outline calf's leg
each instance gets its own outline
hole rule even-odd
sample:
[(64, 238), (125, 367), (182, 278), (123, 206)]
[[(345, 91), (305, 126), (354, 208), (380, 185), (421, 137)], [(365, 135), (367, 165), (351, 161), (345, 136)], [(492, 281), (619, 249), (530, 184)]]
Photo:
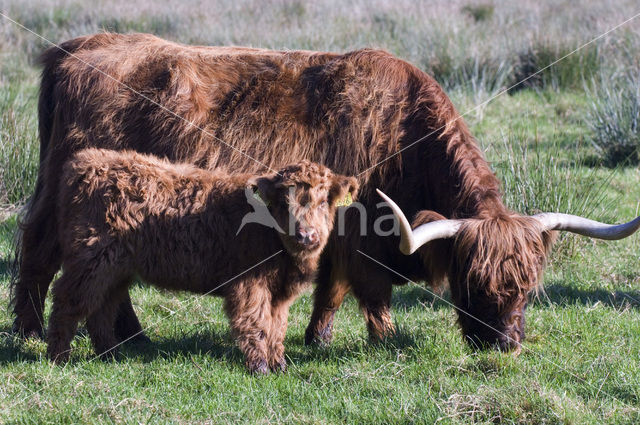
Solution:
[(82, 274), (76, 274), (67, 271), (54, 283), (53, 294), (53, 305), (51, 314), (49, 318), (49, 325), (47, 335), (47, 354), (50, 359), (57, 363), (65, 362), (69, 359), (71, 342), (76, 332), (79, 321), (92, 312), (102, 302), (99, 298), (87, 291)]
[(246, 365), (252, 373), (267, 374), (269, 365), (268, 358), (267, 336), (271, 329), (270, 294), (266, 287), (261, 287), (250, 282), (246, 284), (240, 284), (225, 297), (225, 310), (230, 320), (233, 335), (240, 349), (244, 353)]
[[(116, 342), (115, 336), (103, 330), (101, 319), (110, 320), (113, 324), (113, 319), (118, 303), (117, 299), (106, 306), (106, 310), (94, 314), (104, 303), (106, 294), (110, 294), (123, 280), (114, 277), (109, 265), (100, 266), (99, 261), (87, 259), (83, 264), (65, 264), (63, 275), (54, 283), (53, 292), (53, 306), (49, 321), (49, 326), (47, 334), (47, 355), (55, 362), (59, 363), (69, 360), (71, 342), (76, 332), (79, 321), (90, 316), (88, 326), (93, 341), (99, 335), (97, 339), (98, 345), (104, 343), (105, 347), (114, 346)], [(114, 258), (107, 253), (94, 258)], [(97, 267), (89, 268), (84, 266), (92, 266), (98, 263)], [(105, 315), (110, 315), (112, 319), (105, 319)]]
[(284, 354), (285, 350), (284, 344), (288, 323), (288, 315), (291, 302), (287, 302), (272, 306), (271, 313), (271, 328), (268, 337), (268, 358), (269, 368), (275, 372), (279, 371), (284, 372), (286, 369), (286, 362)]
[(146, 343), (151, 341), (149, 339), (144, 333), (141, 325), (134, 311), (129, 292), (127, 290), (125, 295), (122, 299), (119, 305), (116, 313), (115, 328), (115, 332), (116, 336), (120, 342), (125, 342)]
[(122, 300), (128, 296), (127, 286), (126, 283), (105, 295), (105, 299), (101, 306), (94, 311), (87, 319), (86, 325), (95, 351), (98, 356), (103, 356), (106, 358), (112, 358), (116, 356), (118, 352), (118, 347), (121, 343), (121, 340), (117, 338), (114, 327), (119, 306)]

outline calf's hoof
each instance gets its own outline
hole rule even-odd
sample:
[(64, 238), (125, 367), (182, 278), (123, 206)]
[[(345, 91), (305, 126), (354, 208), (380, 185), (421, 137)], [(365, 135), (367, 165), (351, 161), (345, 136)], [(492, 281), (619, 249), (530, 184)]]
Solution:
[(264, 359), (260, 359), (258, 360), (249, 361), (247, 365), (247, 366), (251, 374), (258, 375), (266, 375), (269, 373), (269, 369), (267, 361)]

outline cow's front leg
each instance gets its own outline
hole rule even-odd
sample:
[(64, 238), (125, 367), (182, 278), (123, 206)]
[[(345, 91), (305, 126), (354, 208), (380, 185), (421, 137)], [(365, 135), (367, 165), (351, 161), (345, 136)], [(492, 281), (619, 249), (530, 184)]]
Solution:
[(342, 303), (345, 296), (349, 291), (348, 281), (340, 276), (335, 270), (330, 270), (322, 269), (317, 279), (317, 284), (314, 294), (314, 306), (312, 316), (305, 333), (305, 344), (309, 345), (315, 343), (324, 344), (328, 344), (332, 341), (333, 323), (334, 317), (336, 312)]
[(370, 282), (358, 282), (358, 285), (354, 285), (353, 292), (359, 302), (365, 318), (370, 338), (375, 341), (382, 340), (391, 336), (395, 333), (395, 327), (392, 321), (390, 311), (390, 307), (392, 291), (392, 285), (390, 282), (368, 281)]

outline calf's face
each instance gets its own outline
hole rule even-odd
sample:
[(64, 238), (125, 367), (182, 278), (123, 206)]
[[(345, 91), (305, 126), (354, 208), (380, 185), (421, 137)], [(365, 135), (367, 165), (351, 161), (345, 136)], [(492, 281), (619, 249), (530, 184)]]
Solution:
[(327, 167), (307, 161), (303, 161), (284, 168), (274, 175), (258, 178), (255, 184), (260, 195), (267, 205), (272, 216), (283, 231), (280, 235), (281, 240), (289, 253), (294, 254), (320, 252), (326, 244), (333, 228), (335, 213), (340, 201), (346, 198), (354, 198), (357, 192), (358, 184), (355, 178), (334, 174)]

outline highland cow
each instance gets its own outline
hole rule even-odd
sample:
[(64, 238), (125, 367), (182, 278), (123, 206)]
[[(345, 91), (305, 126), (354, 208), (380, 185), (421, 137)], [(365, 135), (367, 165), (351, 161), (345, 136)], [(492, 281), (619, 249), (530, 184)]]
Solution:
[(519, 353), (524, 336), (525, 312), (527, 302), (527, 295), (540, 281), (547, 255), (555, 238), (555, 230), (563, 230), (599, 239), (615, 240), (630, 236), (640, 227), (640, 217), (622, 225), (608, 225), (573, 215), (557, 213), (544, 213), (531, 216), (522, 216), (506, 209), (496, 210), (494, 216), (459, 219), (446, 219), (432, 211), (421, 211), (416, 215), (412, 226), (398, 205), (378, 189), (379, 194), (390, 206), (400, 223), (400, 251), (407, 256), (417, 252), (425, 264), (432, 271), (432, 279), (446, 279), (455, 284), (450, 285), (452, 298), (458, 310), (458, 320), (469, 341), (477, 346), (491, 345), (503, 349), (515, 349)]
[[(384, 51), (365, 49), (343, 54), (302, 51), (275, 51), (247, 48), (186, 46), (143, 34), (101, 34), (73, 39), (42, 54), (43, 71), (39, 103), (40, 167), (35, 193), (24, 221), (20, 271), (14, 293), (15, 329), (26, 334), (41, 334), (44, 297), (61, 260), (54, 209), (61, 165), (76, 151), (88, 146), (135, 150), (195, 164), (203, 168), (256, 172), (304, 159), (321, 163), (338, 173), (359, 177), (359, 199), (367, 216), (366, 235), (360, 232), (358, 210), (346, 211), (344, 238), (334, 231), (321, 258), (314, 298), (314, 309), (305, 337), (306, 343), (331, 341), (333, 317), (348, 292), (359, 300), (371, 337), (380, 338), (394, 332), (390, 312), (392, 285), (407, 283), (407, 278), (434, 285), (443, 280), (449, 282), (465, 338), (507, 348), (523, 338), (527, 292), (538, 284), (540, 271), (552, 241), (551, 227), (508, 210), (502, 200), (500, 184), (462, 118), (437, 82), (418, 68)], [(397, 249), (398, 238), (374, 232), (375, 221), (389, 213), (378, 206), (377, 188), (383, 189), (418, 226), (434, 220), (474, 219), (461, 234), (427, 244), (414, 255), (406, 256)], [(142, 330), (126, 293), (115, 326), (121, 340)], [(382, 261), (386, 268), (358, 252)]]
[[(347, 195), (354, 196), (357, 189), (357, 179), (334, 174), (326, 167), (306, 161), (285, 167), (277, 173), (259, 176), (248, 174), (231, 175), (221, 171), (206, 171), (187, 164), (177, 164), (133, 152), (87, 149), (75, 155), (64, 167), (59, 194), (57, 212), (63, 271), (53, 288), (53, 304), (48, 333), (48, 355), (56, 361), (64, 361), (69, 358), (70, 345), (79, 321), (85, 318), (93, 345), (98, 354), (112, 354), (118, 344), (114, 329), (117, 307), (125, 296), (134, 276), (161, 288), (222, 296), (233, 333), (251, 371), (259, 373), (286, 368), (283, 341), (286, 333), (288, 309), (298, 293), (313, 280), (321, 253), (332, 229), (337, 202)], [(262, 199), (275, 222), (274, 229), (258, 223), (247, 223), (240, 228), (243, 217), (253, 212), (246, 198), (253, 196), (253, 190)]]

